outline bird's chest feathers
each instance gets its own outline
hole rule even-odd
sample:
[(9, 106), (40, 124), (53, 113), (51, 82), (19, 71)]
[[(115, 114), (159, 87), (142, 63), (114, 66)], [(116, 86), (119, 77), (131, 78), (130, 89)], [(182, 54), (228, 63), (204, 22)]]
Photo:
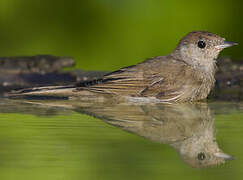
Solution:
[(197, 69), (195, 73), (197, 74), (194, 77), (196, 82), (199, 82), (196, 84), (198, 85), (194, 87), (196, 88), (192, 88), (193, 93), (191, 93), (195, 96), (190, 97), (194, 100), (198, 100), (206, 98), (210, 92), (214, 85), (215, 81), (214, 75), (214, 71), (208, 72), (206, 72), (200, 69)]

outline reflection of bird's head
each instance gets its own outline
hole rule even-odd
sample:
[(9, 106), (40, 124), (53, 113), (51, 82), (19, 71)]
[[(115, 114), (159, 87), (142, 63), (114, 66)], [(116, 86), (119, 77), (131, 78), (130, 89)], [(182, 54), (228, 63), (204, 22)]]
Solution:
[(195, 136), (184, 141), (180, 146), (179, 152), (181, 157), (183, 160), (185, 162), (191, 166), (197, 168), (206, 167), (218, 165), (223, 163), (227, 160), (231, 160), (235, 159), (231, 156), (222, 152), (223, 151), (219, 149), (218, 145), (215, 140), (210, 137), (205, 136), (197, 137)]

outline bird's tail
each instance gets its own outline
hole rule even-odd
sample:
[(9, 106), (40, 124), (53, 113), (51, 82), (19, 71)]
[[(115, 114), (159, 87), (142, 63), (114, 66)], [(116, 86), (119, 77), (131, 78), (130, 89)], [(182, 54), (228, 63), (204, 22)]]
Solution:
[(38, 87), (25, 89), (9, 92), (11, 93), (6, 94), (7, 97), (13, 97), (11, 98), (18, 97), (29, 97), (33, 96), (33, 97), (37, 96), (42, 97), (63, 97), (63, 98), (72, 96), (74, 93), (75, 95), (74, 90), (76, 89), (75, 86), (71, 85), (69, 86), (54, 86)]

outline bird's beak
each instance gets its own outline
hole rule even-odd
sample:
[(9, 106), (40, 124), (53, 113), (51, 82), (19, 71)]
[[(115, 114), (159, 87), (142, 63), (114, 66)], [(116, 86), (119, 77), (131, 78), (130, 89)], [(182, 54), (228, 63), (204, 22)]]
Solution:
[(232, 156), (222, 152), (216, 152), (214, 155), (219, 158), (223, 158), (225, 160), (234, 160), (236, 159)]
[(223, 43), (221, 44), (216, 46), (216, 48), (221, 49), (227, 48), (235, 45), (238, 45), (238, 43), (227, 41), (223, 41)]

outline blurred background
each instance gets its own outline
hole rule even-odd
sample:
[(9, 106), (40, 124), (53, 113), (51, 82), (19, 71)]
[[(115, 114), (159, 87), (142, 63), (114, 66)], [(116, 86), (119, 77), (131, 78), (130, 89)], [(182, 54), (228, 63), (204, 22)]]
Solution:
[[(105, 70), (109, 71), (140, 62), (149, 57), (169, 54), (176, 46), (178, 42), (186, 33), (196, 30), (206, 30), (217, 34), (231, 41), (239, 42), (239, 46), (224, 50), (221, 55), (233, 57), (235, 60), (243, 58), (243, 53), (240, 49), (243, 45), (243, 26), (242, 21), (243, 13), (242, 9), (243, 1), (237, 0), (206, 0), (202, 1), (186, 0), (86, 0), (0, 0), (0, 56), (13, 56), (47, 54), (62, 56), (72, 56), (77, 62), (75, 68), (87, 70)], [(243, 169), (242, 157), (243, 153), (242, 149), (243, 145), (242, 139), (243, 133), (242, 113), (216, 116), (217, 140), (221, 148), (226, 152), (236, 156), (239, 161), (234, 161), (219, 167), (200, 170), (191, 168), (183, 163), (176, 152), (167, 145), (154, 143), (106, 124), (99, 120), (86, 115), (74, 114), (66, 114), (52, 117), (27, 115), (19, 113), (0, 114), (0, 179), (38, 179), (42, 180), (65, 179), (133, 179), (203, 179), (242, 179)]]
[(224, 37), (228, 40), (237, 42), (241, 45), (223, 51), (223, 55), (230, 56), (235, 59), (239, 59), (243, 57), (241, 50), (243, 26), (241, 20), (243, 13), (241, 9), (242, 1), (238, 0), (228, 0), (224, 1), (216, 0), (208, 0), (200, 1), (188, 0), (184, 1), (174, 0), (167, 1), (155, 0), (65, 0), (67, 1), (52, 0), (0, 0), (0, 56), (30, 55), (43, 54), (49, 54), (61, 56), (71, 56), (77, 61), (76, 68), (87, 70), (113, 70), (140, 62), (149, 57), (168, 54), (174, 49), (180, 38), (190, 31), (197, 30), (206, 30), (215, 33)]

